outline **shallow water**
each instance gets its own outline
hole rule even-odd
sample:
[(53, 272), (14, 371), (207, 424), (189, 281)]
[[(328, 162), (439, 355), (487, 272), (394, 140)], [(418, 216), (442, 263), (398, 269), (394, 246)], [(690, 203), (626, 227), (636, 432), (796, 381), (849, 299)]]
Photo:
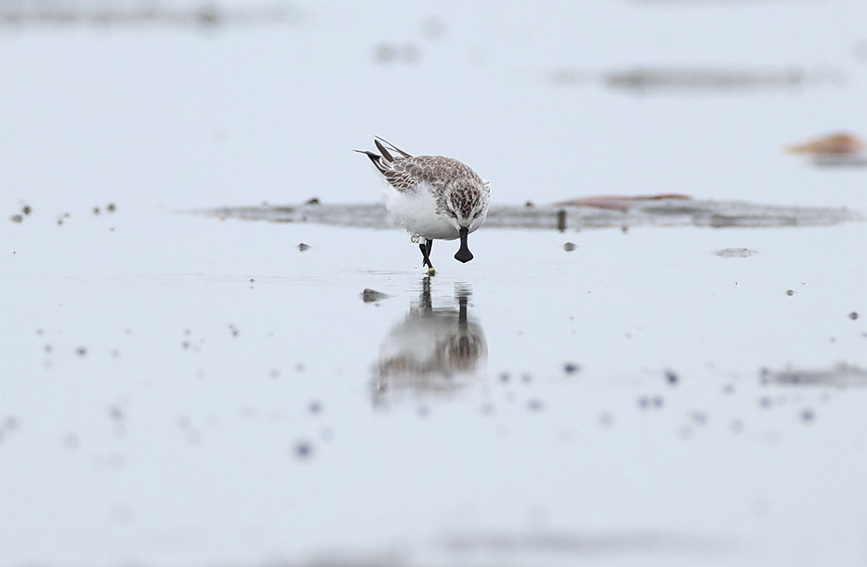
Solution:
[[(863, 134), (864, 65), (853, 50), (863, 41), (862, 4), (768, 2), (627, 2), (617, 5), (498, 10), (454, 4), (374, 10), (350, 5), (299, 5), (306, 25), (219, 27), (207, 34), (174, 27), (25, 26), (0, 30), (1, 105), (0, 282), (4, 323), (0, 328), (0, 566), (233, 565), (861, 565), (867, 558), (864, 356), (867, 272), (860, 261), (867, 233), (863, 167), (828, 167), (782, 152), (786, 145), (845, 128)], [(378, 133), (411, 151), (459, 156), (492, 182), (494, 201), (487, 225), (469, 237), (475, 260), (456, 263), (454, 241), (434, 244), (435, 277), (425, 276), (418, 249), (375, 202), (378, 181), (356, 149)], [(767, 70), (824, 61), (846, 71), (846, 83), (787, 89), (661, 89), (636, 98), (613, 89), (536, 80), (555, 68), (743, 68), (744, 60)], [(383, 58), (383, 46), (415, 46), (414, 58)]]

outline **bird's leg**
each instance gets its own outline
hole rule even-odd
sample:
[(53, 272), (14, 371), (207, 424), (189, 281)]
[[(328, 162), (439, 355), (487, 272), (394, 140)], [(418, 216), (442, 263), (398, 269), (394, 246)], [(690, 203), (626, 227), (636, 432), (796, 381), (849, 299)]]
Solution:
[(470, 251), (467, 245), (468, 228), (463, 226), (460, 230), (460, 247), (454, 258), (463, 263), (465, 263), (473, 259), (473, 255)]
[(434, 269), (430, 260), (430, 252), (432, 248), (432, 240), (428, 239), (425, 239), (425, 242), (419, 244), (419, 246), (423, 256), (423, 266), (427, 266), (429, 273), (433, 273)]

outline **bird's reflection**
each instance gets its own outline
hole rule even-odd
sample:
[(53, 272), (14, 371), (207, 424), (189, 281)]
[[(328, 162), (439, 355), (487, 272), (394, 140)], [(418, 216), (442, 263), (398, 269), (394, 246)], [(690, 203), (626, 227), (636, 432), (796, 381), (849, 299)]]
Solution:
[(405, 319), (393, 327), (381, 345), (378, 361), (374, 367), (371, 388), (373, 405), (377, 406), (400, 400), (408, 395), (422, 396), (449, 396), (467, 386), (487, 358), (487, 344), (482, 327), (468, 316), (468, 304), (471, 288), (456, 286), (454, 299), (459, 308), (433, 308), (430, 277), (422, 279), (422, 291), (418, 301), (411, 304)]

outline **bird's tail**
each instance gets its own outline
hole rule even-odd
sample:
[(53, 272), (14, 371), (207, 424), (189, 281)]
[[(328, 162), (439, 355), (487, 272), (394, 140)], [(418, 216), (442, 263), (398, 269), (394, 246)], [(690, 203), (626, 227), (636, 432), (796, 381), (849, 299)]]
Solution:
[[(380, 173), (385, 173), (396, 159), (400, 159), (412, 157), (411, 155), (398, 148), (389, 142), (378, 136), (373, 140), (380, 154), (371, 151), (363, 150), (353, 150), (367, 155), (370, 160)], [(394, 152), (400, 156), (395, 159), (391, 152)]]

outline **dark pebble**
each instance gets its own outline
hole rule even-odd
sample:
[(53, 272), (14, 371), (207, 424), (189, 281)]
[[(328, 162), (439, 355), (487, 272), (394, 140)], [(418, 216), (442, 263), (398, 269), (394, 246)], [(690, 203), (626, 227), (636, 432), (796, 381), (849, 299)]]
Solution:
[(853, 320), (856, 320), (858, 317), (858, 313), (853, 311), (849, 314), (849, 318)]
[(11, 221), (16, 223), (20, 223), (23, 221), (23, 217), (21, 215), (15, 214), (17, 215), (12, 215), (10, 218)]
[(794, 294), (794, 290), (790, 289), (786, 290), (786, 295), (789, 296), (795, 295)]
[(365, 288), (360, 294), (362, 299), (365, 303), (378, 302), (390, 296), (382, 292), (370, 288)]
[(679, 378), (677, 374), (672, 371), (667, 371), (666, 374), (666, 379), (668, 383), (672, 385), (676, 385), (679, 381)]
[(570, 375), (580, 370), (580, 366), (574, 363), (569, 362), (571, 363), (566, 363), (563, 368), (565, 373)]
[(570, 242), (566, 242), (563, 246), (564, 250), (568, 252), (574, 251), (577, 247), (574, 243)]
[(116, 205), (113, 203), (109, 203), (106, 207), (107, 210), (112, 213), (116, 211)]
[(294, 447), (293, 451), (296, 456), (300, 459), (305, 459), (311, 457), (313, 452), (313, 446), (309, 442), (303, 441), (299, 441)]
[(87, 351), (85, 347), (80, 347), (75, 351), (77, 355), (81, 356), (85, 356), (87, 353)]
[(22, 208), (22, 212), (26, 215), (28, 215), (30, 214), (32, 210), (30, 206), (26, 205)]
[(310, 247), (310, 245), (306, 244), (302, 242), (303, 243), (299, 243), (298, 246), (299, 251), (303, 252), (309, 249)]

